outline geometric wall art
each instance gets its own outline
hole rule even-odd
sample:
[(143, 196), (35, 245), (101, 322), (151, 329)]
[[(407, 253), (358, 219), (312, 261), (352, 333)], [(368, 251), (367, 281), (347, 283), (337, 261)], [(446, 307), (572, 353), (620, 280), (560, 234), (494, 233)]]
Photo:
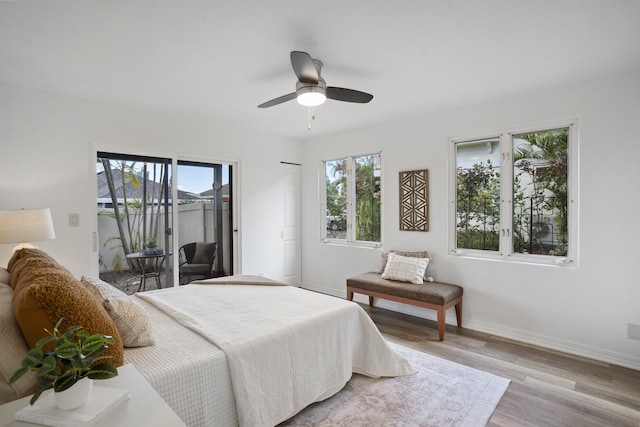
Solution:
[(405, 171), (399, 172), (400, 216), (400, 230), (409, 231), (429, 231), (429, 190), (428, 169), (423, 170)]

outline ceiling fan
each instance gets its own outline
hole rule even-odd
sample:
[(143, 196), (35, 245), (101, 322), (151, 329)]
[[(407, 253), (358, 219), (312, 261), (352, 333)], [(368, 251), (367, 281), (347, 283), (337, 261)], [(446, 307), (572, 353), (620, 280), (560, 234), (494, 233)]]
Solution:
[(327, 86), (325, 80), (320, 76), (323, 63), (317, 59), (313, 59), (308, 53), (300, 51), (292, 51), (290, 55), (292, 67), (298, 79), (296, 83), (296, 91), (279, 97), (258, 105), (258, 108), (267, 108), (295, 99), (302, 105), (309, 107), (313, 107), (324, 103), (327, 98), (340, 101), (356, 103), (368, 103), (373, 97), (373, 95), (356, 90), (337, 87)]

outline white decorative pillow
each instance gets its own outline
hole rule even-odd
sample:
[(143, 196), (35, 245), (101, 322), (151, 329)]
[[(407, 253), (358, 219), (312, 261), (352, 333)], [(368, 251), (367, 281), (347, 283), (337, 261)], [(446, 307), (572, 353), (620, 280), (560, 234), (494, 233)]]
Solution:
[(381, 277), (385, 279), (402, 281), (417, 284), (423, 284), (423, 278), (430, 258), (422, 258), (408, 257), (389, 252), (387, 263), (384, 271)]
[(147, 313), (141, 305), (123, 292), (108, 283), (98, 279), (83, 276), (81, 280), (85, 286), (102, 304), (113, 320), (120, 334), (125, 347), (139, 347), (153, 345), (154, 343), (150, 319)]
[[(386, 267), (389, 253), (396, 253), (394, 254), (407, 257), (424, 258), (430, 258), (428, 251), (410, 251), (388, 250), (384, 250), (381, 255), (381, 262), (382, 260), (381, 268), (376, 272), (383, 273)], [(427, 273), (425, 269), (425, 280)]]

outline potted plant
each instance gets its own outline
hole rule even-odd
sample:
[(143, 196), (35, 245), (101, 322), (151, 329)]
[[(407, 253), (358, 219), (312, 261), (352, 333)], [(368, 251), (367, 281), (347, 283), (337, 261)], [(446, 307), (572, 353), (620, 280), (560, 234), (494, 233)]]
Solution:
[(155, 238), (149, 238), (146, 243), (145, 247), (142, 251), (143, 254), (148, 254), (146, 255), (162, 253), (163, 250), (161, 248), (157, 248), (157, 243)]
[[(50, 335), (39, 340), (22, 361), (22, 367), (17, 370), (10, 379), (10, 383), (15, 382), (28, 371), (35, 371), (37, 375), (38, 389), (30, 400), (32, 406), (46, 389), (54, 388), (56, 402), (61, 409), (70, 410), (81, 406), (88, 401), (93, 379), (108, 379), (118, 375), (117, 369), (109, 362), (95, 363), (113, 357), (99, 355), (107, 349), (109, 344), (115, 344), (115, 339), (110, 336), (98, 334), (90, 334), (82, 329), (82, 326), (72, 326), (60, 332), (60, 327), (63, 317), (56, 324), (52, 332), (44, 330)], [(81, 381), (87, 385), (87, 389), (83, 390), (81, 397), (72, 397), (70, 402), (64, 402), (63, 393)], [(48, 343), (54, 343), (52, 348), (43, 349)]]

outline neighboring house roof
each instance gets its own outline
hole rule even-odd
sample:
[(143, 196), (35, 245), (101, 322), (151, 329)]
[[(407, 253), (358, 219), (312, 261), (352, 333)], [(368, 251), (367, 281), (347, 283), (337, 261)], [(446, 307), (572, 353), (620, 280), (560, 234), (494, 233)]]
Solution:
[[(199, 194), (200, 197), (205, 198), (213, 198), (215, 194), (215, 190), (213, 188), (208, 190), (207, 190), (200, 193)], [(220, 190), (220, 194), (223, 195), (228, 195), (229, 193), (229, 186), (228, 184), (224, 184), (221, 188)]]
[[(130, 181), (126, 180), (124, 186), (128, 200), (139, 199), (141, 200), (143, 196), (143, 178), (142, 173), (138, 173), (138, 178), (139, 186), (134, 186)], [(112, 199), (107, 182), (106, 176), (104, 171), (97, 172), (97, 199)], [(124, 199), (123, 185), (120, 170), (112, 169), (114, 184), (116, 191), (116, 195), (119, 200)], [(158, 194), (160, 183), (147, 179), (147, 194)], [(196, 200), (202, 198), (197, 194), (191, 193), (186, 191), (178, 190), (178, 198), (182, 200), (187, 199), (192, 199)]]

